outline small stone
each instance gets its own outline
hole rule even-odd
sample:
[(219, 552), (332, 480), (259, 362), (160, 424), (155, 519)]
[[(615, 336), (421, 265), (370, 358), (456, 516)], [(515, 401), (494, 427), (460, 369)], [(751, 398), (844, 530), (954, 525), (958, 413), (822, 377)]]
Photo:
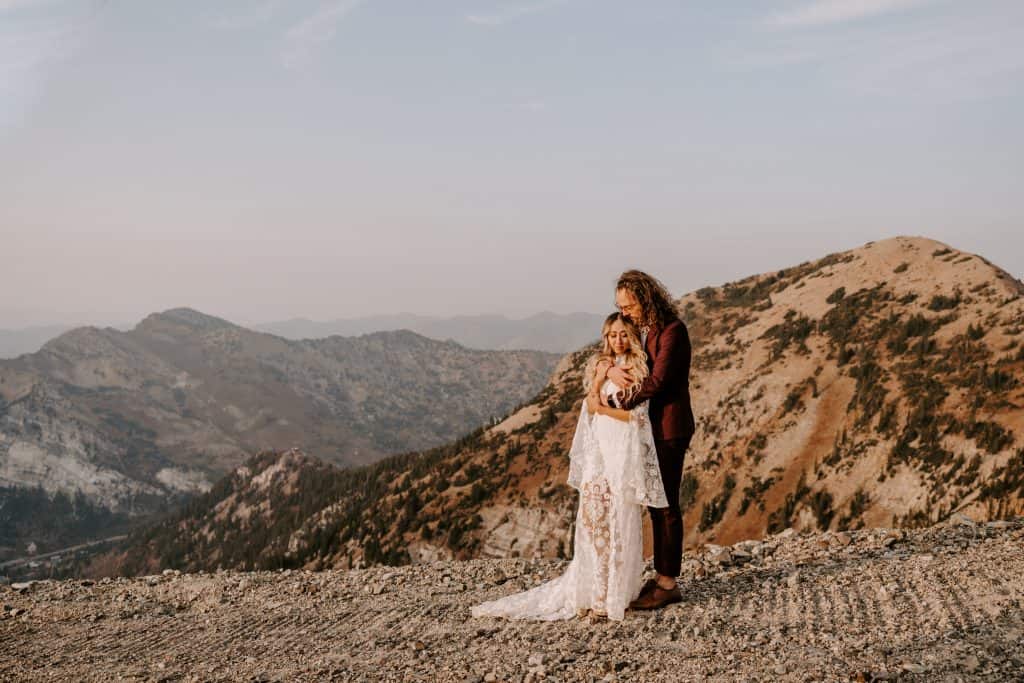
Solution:
[(976, 672), (981, 667), (981, 663), (978, 657), (972, 654), (963, 659), (961, 665), (964, 671), (971, 673)]
[(498, 680), (497, 675), (493, 672), (487, 672), (482, 679), (486, 683), (492, 683)]
[(976, 522), (962, 513), (956, 513), (950, 517), (950, 523), (971, 527), (975, 527)]
[(799, 572), (794, 572), (787, 577), (786, 580), (787, 585), (791, 588), (796, 587), (800, 582), (800, 577)]
[(842, 547), (847, 547), (852, 543), (852, 539), (847, 533), (843, 532), (839, 532), (834, 536), (834, 540), (836, 544)]
[(752, 561), (753, 557), (750, 553), (742, 549), (733, 548), (731, 552), (731, 558), (734, 563), (740, 564)]
[(528, 666), (534, 667), (540, 666), (544, 664), (544, 654), (540, 653), (529, 655), (528, 662)]
[(708, 559), (712, 564), (721, 565), (729, 565), (732, 561), (732, 554), (728, 548), (718, 548), (711, 553)]
[(774, 667), (773, 671), (776, 675), (780, 675), (780, 676), (784, 675), (788, 673), (788, 669), (785, 664), (779, 664)]
[(162, 573), (163, 576), (170, 576), (174, 575), (174, 570), (169, 568), (163, 570)]

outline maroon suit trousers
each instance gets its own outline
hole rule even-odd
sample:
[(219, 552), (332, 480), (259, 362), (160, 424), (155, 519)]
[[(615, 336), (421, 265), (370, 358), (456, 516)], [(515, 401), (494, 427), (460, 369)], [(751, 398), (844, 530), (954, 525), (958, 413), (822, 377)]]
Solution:
[(687, 436), (680, 438), (654, 441), (662, 479), (668, 503), (668, 508), (648, 508), (652, 523), (654, 559), (654, 565), (657, 572), (665, 576), (676, 577), (680, 574), (683, 543), (683, 524), (682, 515), (679, 505), (679, 497), (684, 458), (692, 436)]

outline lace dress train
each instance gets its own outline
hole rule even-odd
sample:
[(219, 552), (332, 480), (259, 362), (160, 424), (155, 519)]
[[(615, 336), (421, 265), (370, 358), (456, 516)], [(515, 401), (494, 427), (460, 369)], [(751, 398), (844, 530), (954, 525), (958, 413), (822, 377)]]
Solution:
[[(582, 608), (606, 611), (610, 619), (621, 620), (628, 604), (638, 596), (641, 588), (643, 567), (642, 546), (642, 514), (645, 507), (666, 507), (667, 503), (653, 442), (646, 403), (631, 410), (629, 423), (608, 416), (590, 415), (584, 403), (571, 448), (568, 483), (579, 490), (580, 496), (575, 522), (573, 558), (562, 575), (534, 588), (474, 606), (470, 611), (474, 617), (492, 616), (512, 619), (555, 620), (572, 618)], [(607, 384), (601, 389), (607, 393), (615, 389)]]

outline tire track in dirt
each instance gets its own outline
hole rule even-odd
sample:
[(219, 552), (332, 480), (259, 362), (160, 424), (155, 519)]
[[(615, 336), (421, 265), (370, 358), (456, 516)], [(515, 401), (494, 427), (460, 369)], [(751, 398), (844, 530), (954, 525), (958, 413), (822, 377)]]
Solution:
[[(509, 563), (498, 560), (347, 572), (235, 574), (163, 578), (155, 591), (138, 579), (85, 587), (70, 582), (41, 584), (21, 593), (0, 586), (0, 680), (133, 680), (234, 681), (263, 676), (271, 680), (429, 680), (452, 681), (479, 680), (490, 670), (498, 680), (524, 680), (530, 667), (542, 666), (554, 680), (599, 680), (612, 671), (621, 680), (667, 681), (747, 679), (757, 681), (848, 680), (861, 671), (888, 670), (891, 678), (923, 680), (955, 679), (966, 655), (980, 658), (969, 680), (1009, 680), (1024, 660), (1024, 627), (1013, 626), (1024, 590), (1024, 521), (1019, 536), (973, 540), (956, 536), (943, 546), (945, 536), (959, 532), (934, 529), (914, 544), (891, 551), (867, 531), (851, 547), (833, 553), (813, 538), (792, 538), (777, 544), (778, 561), (714, 570), (708, 578), (683, 579), (684, 602), (655, 613), (627, 613), (626, 621), (533, 623), (467, 619), (471, 604), (518, 590), (515, 584), (487, 579)], [(522, 572), (551, 578), (562, 564), (542, 563)], [(473, 589), (432, 592), (446, 575)], [(392, 576), (383, 595), (371, 591), (386, 571)]]

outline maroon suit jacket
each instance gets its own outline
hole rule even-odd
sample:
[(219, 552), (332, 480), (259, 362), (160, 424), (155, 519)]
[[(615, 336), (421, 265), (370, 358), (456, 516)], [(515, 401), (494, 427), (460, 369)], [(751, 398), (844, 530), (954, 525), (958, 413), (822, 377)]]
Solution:
[(649, 329), (645, 346), (649, 374), (635, 395), (622, 402), (622, 408), (629, 409), (649, 399), (649, 415), (651, 420), (653, 436), (656, 440), (664, 440), (693, 437), (695, 426), (689, 394), (689, 373), (691, 361), (691, 345), (685, 324), (678, 318), (663, 326), (653, 326)]

